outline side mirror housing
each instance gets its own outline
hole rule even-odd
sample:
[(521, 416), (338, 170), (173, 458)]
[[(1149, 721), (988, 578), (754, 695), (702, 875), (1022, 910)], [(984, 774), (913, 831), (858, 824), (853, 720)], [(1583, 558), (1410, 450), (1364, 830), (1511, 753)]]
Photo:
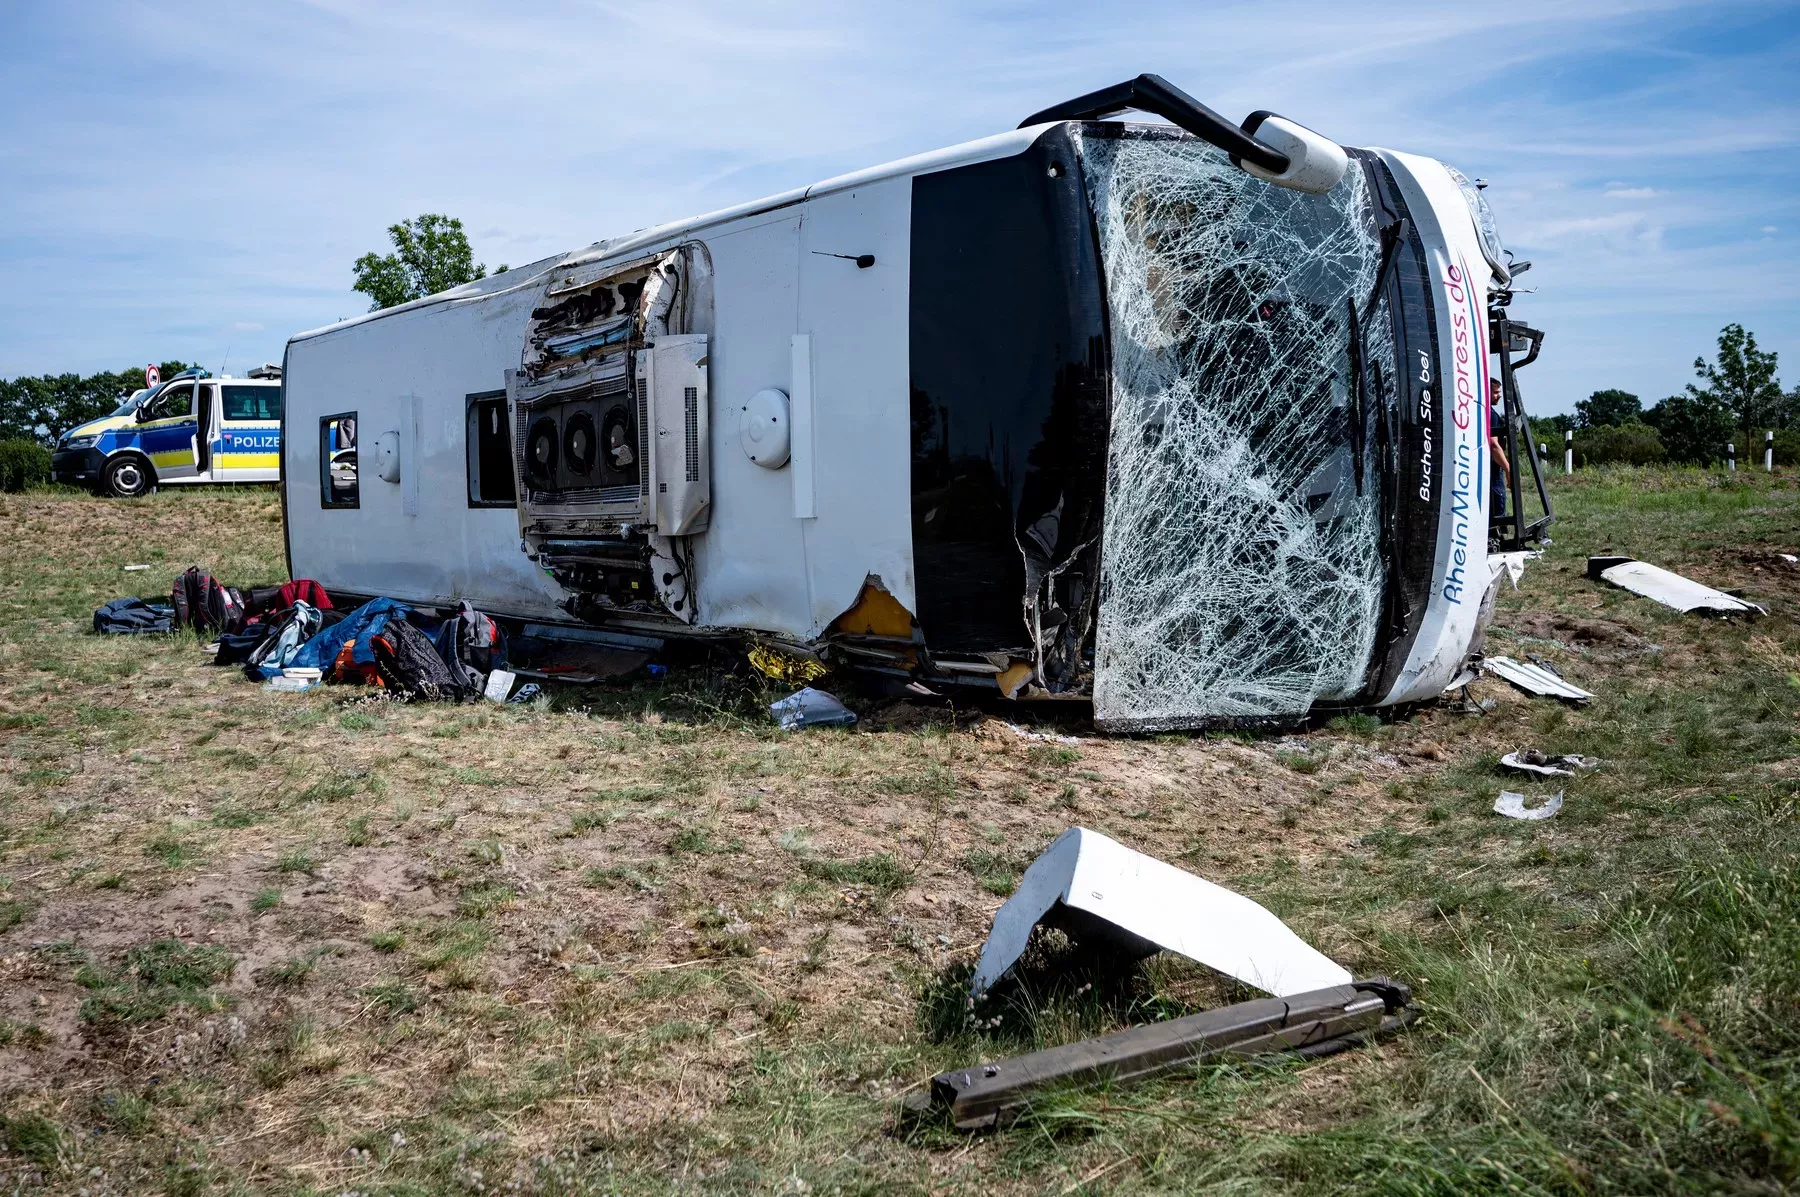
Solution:
[(1269, 147), (1286, 156), (1290, 165), (1279, 173), (1240, 158), (1239, 164), (1247, 173), (1275, 184), (1311, 194), (1323, 194), (1333, 189), (1342, 179), (1348, 168), (1348, 155), (1340, 145), (1297, 123), (1272, 113), (1258, 112), (1245, 121), (1244, 130)]

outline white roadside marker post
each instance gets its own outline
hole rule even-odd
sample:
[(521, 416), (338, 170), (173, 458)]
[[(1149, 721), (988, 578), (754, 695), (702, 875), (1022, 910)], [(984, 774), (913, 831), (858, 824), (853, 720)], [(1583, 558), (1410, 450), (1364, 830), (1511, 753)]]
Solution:
[(1728, 441), (1727, 446), (1728, 472), (1735, 472), (1735, 444)]
[(1765, 472), (1773, 473), (1773, 430), (1767, 430), (1765, 434)]
[(1565, 475), (1573, 475), (1573, 452), (1572, 441), (1573, 431), (1568, 429), (1565, 433)]

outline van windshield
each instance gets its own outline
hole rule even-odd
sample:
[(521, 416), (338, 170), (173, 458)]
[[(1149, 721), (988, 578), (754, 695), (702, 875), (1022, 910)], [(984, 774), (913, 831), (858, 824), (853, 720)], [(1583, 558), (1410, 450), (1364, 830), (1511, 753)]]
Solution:
[(1334, 191), (1320, 197), (1273, 186), (1236, 168), (1222, 151), (1169, 129), (1091, 124), (1084, 131), (1083, 162), (1104, 265), (1111, 334), (1113, 391), (1096, 650), (1096, 715), (1107, 727), (1142, 730), (1300, 714), (1318, 702), (1352, 698), (1362, 689), (1375, 641), (1387, 577), (1381, 549), (1381, 480), (1372, 476), (1375, 403), (1364, 395), (1371, 371), (1392, 378), (1393, 340), (1386, 300), (1366, 309), (1381, 272), (1381, 236), (1366, 175), (1354, 165)]

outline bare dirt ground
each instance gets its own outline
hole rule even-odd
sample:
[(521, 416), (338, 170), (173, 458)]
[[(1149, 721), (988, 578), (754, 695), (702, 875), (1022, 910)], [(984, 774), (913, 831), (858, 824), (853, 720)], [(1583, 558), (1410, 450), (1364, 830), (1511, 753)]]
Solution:
[[(400, 704), (342, 688), (276, 696), (209, 662), (193, 638), (98, 638), (83, 631), (90, 609), (118, 593), (158, 593), (190, 562), (243, 586), (284, 578), (276, 495), (250, 490), (119, 503), (46, 493), (0, 499), (0, 927), (0, 1105), (13, 1128), (0, 1174), (62, 1191), (438, 1191), (829, 1187), (1018, 1189), (1169, 1181), (1150, 1156), (1080, 1139), (1027, 1159), (1003, 1138), (910, 1133), (897, 1122), (895, 1097), (982, 1043), (938, 1014), (1025, 864), (1069, 825), (1084, 825), (1260, 898), (1356, 974), (1396, 971), (1379, 938), (1433, 917), (1417, 902), (1351, 918), (1324, 898), (1348, 861), (1379, 861), (1385, 841), (1424, 834), (1447, 816), (1483, 818), (1480, 794), (1445, 799), (1448, 772), (1557, 730), (1564, 711), (1485, 682), (1486, 717), (1434, 707), (1395, 723), (1360, 719), (1285, 735), (1112, 739), (1015, 709), (921, 706), (865, 699), (858, 729), (782, 735), (759, 711), (776, 692), (712, 666), (628, 686), (564, 689), (530, 706)], [(1708, 666), (1706, 637), (1581, 579), (1579, 560), (1560, 558), (1527, 574), (1532, 604), (1508, 595), (1491, 651), (1540, 652), (1590, 688)], [(1343, 1118), (1342, 1087), (1375, 1079), (1411, 1050), (1403, 1043), (1310, 1066), (1205, 1130), (1203, 1137), (1319, 1130)], [(1792, 607), (1800, 578), (1776, 559), (1718, 550), (1692, 572)], [(1219, 988), (1181, 964), (1157, 963), (1138, 985), (1164, 1015), (1207, 1004)], [(1774, 638), (1755, 650), (1785, 662), (1793, 642)]]

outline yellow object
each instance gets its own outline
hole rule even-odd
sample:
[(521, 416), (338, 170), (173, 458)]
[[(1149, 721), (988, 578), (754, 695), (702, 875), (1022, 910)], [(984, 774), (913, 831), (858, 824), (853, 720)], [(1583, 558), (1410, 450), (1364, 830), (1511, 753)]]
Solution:
[(913, 639), (914, 617), (881, 583), (879, 579), (872, 575), (866, 580), (855, 604), (835, 619), (827, 631), (837, 635), (864, 635), (903, 640)]
[(753, 646), (747, 656), (751, 665), (766, 676), (795, 685), (806, 685), (827, 673), (829, 667), (815, 659), (786, 653), (767, 645)]

